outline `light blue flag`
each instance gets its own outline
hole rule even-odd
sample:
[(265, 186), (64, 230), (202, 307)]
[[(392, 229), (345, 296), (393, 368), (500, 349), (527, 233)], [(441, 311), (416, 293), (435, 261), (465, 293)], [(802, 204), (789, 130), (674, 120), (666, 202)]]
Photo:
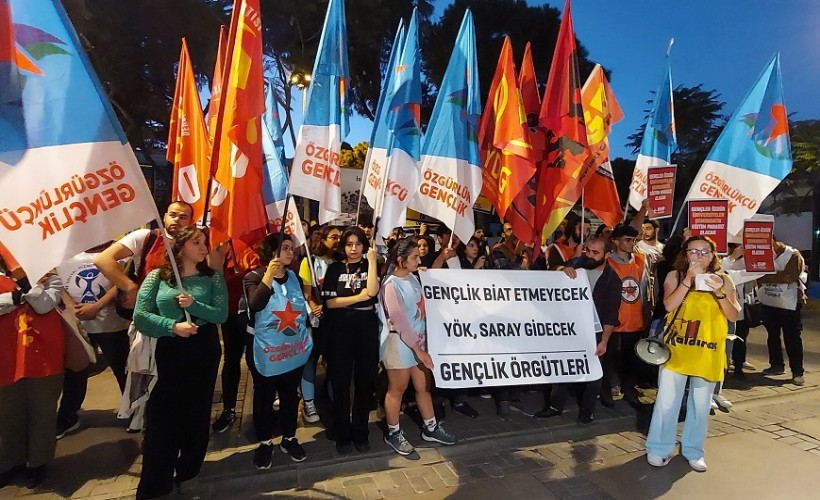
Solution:
[(393, 136), (392, 147), (401, 149), (416, 161), (420, 160), (420, 150), (421, 128), (420, 119), (421, 97), (420, 54), (418, 40), (418, 27), (417, 10), (415, 7), (410, 22), (403, 51), (394, 71), (391, 83), (393, 88), (387, 106), (386, 124)]
[(370, 147), (383, 148), (387, 149), (391, 141), (391, 132), (386, 123), (386, 111), (389, 107), (390, 103), (390, 96), (394, 88), (394, 81), (396, 73), (395, 69), (399, 62), (405, 43), (405, 28), (401, 19), (393, 43), (389, 60), (382, 83), (382, 87), (374, 119), (374, 127), (371, 136)]
[[(26, 77), (12, 84), (19, 86), (25, 123), (26, 149), (21, 152), (19, 141), (4, 133), (0, 137), (0, 192), (2, 196), (0, 215), (0, 239), (34, 282), (58, 264), (86, 249), (111, 239), (158, 216), (154, 202), (134, 154), (69, 20), (59, 0), (11, 0), (9, 4), (16, 34), (16, 46), (28, 57)], [(9, 79), (0, 80), (0, 96), (8, 95)]]
[(655, 93), (652, 108), (644, 128), (644, 132), (630, 187), (629, 204), (637, 210), (641, 207), (643, 200), (647, 199), (647, 185), (648, 167), (669, 165), (671, 160), (671, 153), (677, 149), (674, 109), (671, 64), (667, 55), (667, 65), (662, 82)]
[(266, 91), (266, 111), (264, 116), (262, 132), (262, 143), (264, 158), (263, 181), (263, 198), (266, 206), (285, 200), (288, 186), (287, 174), (285, 166), (284, 143), (282, 139), (282, 131), (279, 118), (278, 106), (273, 96), (273, 85), (268, 85)]
[(738, 235), (742, 230), (744, 220), (751, 218), (759, 209), (762, 202), (791, 171), (793, 164), (790, 142), (788, 116), (784, 101), (781, 76), (779, 54), (775, 54), (724, 128), (691, 186), (687, 199), (710, 198), (724, 198), (729, 200), (728, 230), (731, 235)]
[(304, 125), (340, 125), (342, 139), (349, 133), (349, 114), (348, 87), (350, 78), (349, 73), (347, 39), (344, 0), (330, 0), (308, 91)]
[(395, 73), (395, 69), (404, 47), (405, 33), (402, 19), (400, 20), (393, 43), (388, 64), (386, 68), (379, 99), (376, 109), (373, 128), (363, 171), (361, 192), (364, 196), (369, 206), (375, 210), (383, 195), (387, 172), (387, 156), (391, 141), (392, 134), (387, 125), (385, 118), (390, 101), (390, 94), (393, 89), (393, 81)]
[(380, 236), (387, 237), (393, 228), (404, 224), (406, 220), (406, 209), (411, 199), (411, 194), (415, 194), (418, 190), (420, 174), (419, 169), (421, 133), (420, 115), (421, 101), (421, 85), (420, 54), (418, 40), (418, 11), (414, 8), (401, 56), (393, 69), (394, 74), (391, 79), (392, 89), (387, 98), (385, 125), (391, 133), (391, 142), (388, 152), (387, 180), (380, 204), (373, 213), (381, 219), (378, 227)]
[(263, 120), (268, 129), (280, 162), (284, 166), (286, 161), (285, 152), (284, 141), (279, 111), (279, 107), (274, 95), (274, 79), (268, 79), (266, 98), (266, 111)]
[(341, 143), (349, 130), (349, 112), (348, 91), (349, 78), (344, 0), (330, 0), (307, 97), (305, 115), (295, 149), (290, 181), (290, 193), (319, 201), (319, 222), (323, 224), (336, 219), (341, 211), (341, 172), (340, 167)]
[(421, 182), (416, 199), (411, 202), (411, 207), (444, 222), (462, 241), (468, 241), (474, 230), (473, 205), (480, 192), (482, 183), (477, 135), (481, 111), (475, 40), (475, 31), (472, 15), (468, 8), (465, 13), (444, 78), (438, 90), (438, 96), (430, 120), (422, 150)]

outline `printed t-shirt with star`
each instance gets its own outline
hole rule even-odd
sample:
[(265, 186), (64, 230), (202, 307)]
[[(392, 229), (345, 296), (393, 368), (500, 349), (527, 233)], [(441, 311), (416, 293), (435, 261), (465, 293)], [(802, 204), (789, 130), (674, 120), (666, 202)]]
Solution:
[[(360, 262), (347, 264), (344, 262), (334, 262), (328, 268), (322, 287), (322, 299), (326, 301), (330, 299), (337, 298), (349, 297), (357, 295), (367, 286), (368, 272), (368, 263), (366, 259), (362, 259)], [(377, 299), (374, 297), (343, 309), (369, 309), (376, 304)]]

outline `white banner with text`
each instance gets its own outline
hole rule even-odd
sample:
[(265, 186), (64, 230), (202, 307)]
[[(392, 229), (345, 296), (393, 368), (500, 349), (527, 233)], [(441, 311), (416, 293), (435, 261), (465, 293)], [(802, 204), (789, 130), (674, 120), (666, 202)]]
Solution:
[(459, 388), (591, 381), (601, 378), (602, 370), (596, 354), (596, 324), (591, 288), (585, 271), (579, 271), (577, 279), (571, 279), (562, 272), (434, 269), (420, 272), (426, 308), (428, 349), (435, 364), (434, 373), (437, 388)]

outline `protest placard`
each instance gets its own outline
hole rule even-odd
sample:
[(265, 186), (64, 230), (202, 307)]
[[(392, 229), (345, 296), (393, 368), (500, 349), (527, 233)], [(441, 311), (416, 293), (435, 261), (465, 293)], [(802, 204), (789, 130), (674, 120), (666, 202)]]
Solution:
[(648, 206), (652, 214), (652, 218), (657, 219), (672, 217), (677, 165), (668, 165), (666, 166), (656, 166), (648, 167), (648, 180), (647, 184), (648, 194)]
[(746, 271), (753, 272), (758, 272), (771, 273), (775, 272), (775, 254), (772, 246), (773, 242), (774, 216), (768, 215), (756, 215), (751, 219), (744, 221), (743, 234), (743, 246), (745, 266)]
[(591, 290), (585, 270), (574, 280), (559, 272), (529, 271), (475, 271), (434, 269), (421, 272), (427, 319), (428, 348), (435, 365), (434, 372), (437, 388), (456, 388), (592, 381), (602, 377), (601, 366), (596, 356), (595, 317)]
[(727, 230), (729, 203), (727, 199), (702, 199), (698, 200), (689, 200), (688, 214), (689, 224), (689, 228), (693, 236), (698, 235), (706, 236), (712, 239), (716, 245), (716, 249), (719, 254), (723, 254), (727, 253), (728, 234)]

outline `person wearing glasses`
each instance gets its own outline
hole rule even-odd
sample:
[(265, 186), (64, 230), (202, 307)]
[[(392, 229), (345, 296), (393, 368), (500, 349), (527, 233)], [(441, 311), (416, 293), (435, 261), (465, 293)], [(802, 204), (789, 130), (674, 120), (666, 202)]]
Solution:
[(676, 260), (674, 272), (669, 273), (664, 284), (664, 303), (671, 326), (667, 341), (672, 357), (660, 370), (658, 391), (646, 444), (648, 464), (660, 468), (668, 463), (675, 444), (678, 416), (687, 382), (689, 386), (686, 415), (681, 440), (681, 453), (694, 471), (704, 472), (708, 469), (704, 456), (704, 442), (707, 434), (708, 418), (715, 384), (723, 380), (726, 363), (726, 341), (730, 322), (736, 322), (740, 310), (734, 284), (728, 274), (722, 272), (713, 240), (703, 236), (692, 236), (685, 242), (683, 251)]
[(336, 226), (327, 225), (321, 229), (319, 241), (310, 246), (311, 260), (303, 259), (301, 263), (299, 273), (304, 293), (308, 300), (314, 347), (310, 358), (303, 368), (301, 386), (302, 396), (304, 401), (303, 412), (303, 420), (307, 423), (316, 423), (321, 420), (314, 401), (315, 395), (315, 387), (316, 369), (319, 357), (324, 354), (326, 336), (323, 332), (323, 322), (324, 308), (320, 298), (321, 288), (327, 271), (330, 265), (337, 260), (339, 253), (339, 244), (341, 237), (341, 230)]

